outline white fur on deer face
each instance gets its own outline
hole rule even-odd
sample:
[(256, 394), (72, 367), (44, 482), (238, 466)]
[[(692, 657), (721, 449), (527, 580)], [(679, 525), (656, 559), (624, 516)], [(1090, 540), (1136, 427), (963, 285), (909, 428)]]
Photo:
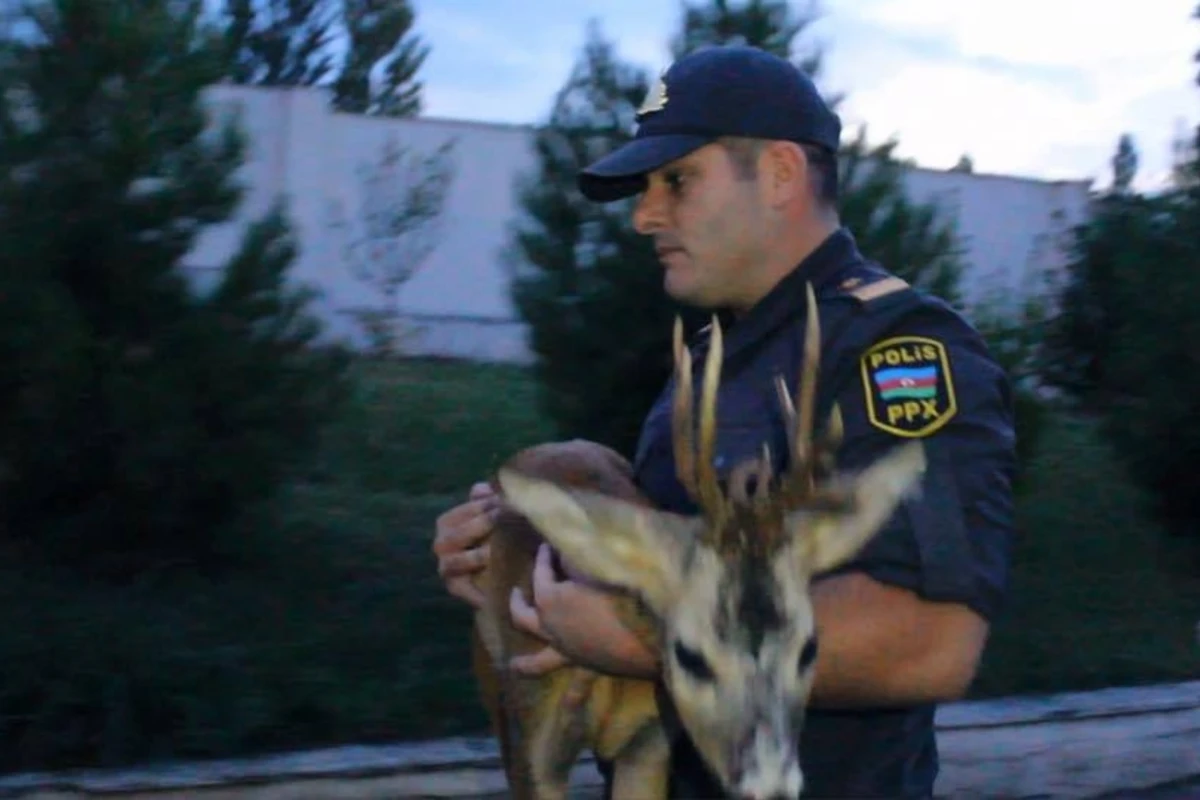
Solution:
[[(665, 682), (684, 726), (713, 773), (734, 796), (749, 798), (796, 798), (804, 787), (798, 757), (798, 741), (818, 650), (809, 586), (810, 577), (851, 559), (887, 520), (903, 497), (914, 488), (925, 466), (922, 444), (914, 441), (896, 449), (847, 483), (855, 505), (847, 512), (792, 511), (776, 521), (783, 528), (783, 545), (768, 553), (749, 548), (719, 551), (708, 545), (704, 520), (640, 507), (586, 491), (568, 490), (507, 471), (498, 476), (507, 502), (527, 518), (566, 559), (587, 575), (638, 594), (661, 621)], [(749, 542), (768, 531), (746, 530)]]
[(797, 798), (803, 786), (798, 756), (798, 739), (817, 650), (812, 611), (806, 590), (808, 578), (796, 553), (789, 547), (770, 560), (746, 556), (722, 556), (700, 544), (693, 553), (681, 593), (665, 619), (663, 656), (665, 681), (681, 721), (710, 769), (736, 798)]

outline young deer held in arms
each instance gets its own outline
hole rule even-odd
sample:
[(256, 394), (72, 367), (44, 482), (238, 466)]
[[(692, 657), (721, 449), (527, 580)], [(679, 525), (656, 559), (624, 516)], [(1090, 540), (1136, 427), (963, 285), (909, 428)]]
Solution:
[[(924, 450), (919, 440), (902, 444), (855, 475), (834, 473), (834, 455), (842, 436), (841, 417), (836, 405), (821, 436), (814, 438), (813, 423), (821, 334), (815, 299), (810, 285), (803, 363), (795, 404), (782, 377), (776, 383), (789, 431), (791, 464), (784, 475), (773, 475), (770, 452), (734, 466), (723, 486), (714, 469), (717, 391), (722, 360), (722, 331), (714, 319), (701, 390), (697, 449), (693, 440), (691, 358), (683, 344), (681, 323), (676, 320), (674, 345), (677, 382), (673, 409), (673, 441), (678, 476), (701, 510), (697, 517), (665, 512), (605, 491), (523, 472), (518, 463), (501, 468), (497, 477), (508, 506), (522, 515), (573, 567), (601, 582), (622, 588), (639, 599), (657, 622), (665, 683), (681, 722), (712, 772), (732, 797), (759, 800), (800, 797), (804, 782), (798, 758), (798, 744), (818, 651), (810, 586), (812, 577), (847, 562), (882, 527), (925, 472)], [(638, 798), (665, 797), (661, 782), (635, 788)]]
[[(614, 765), (613, 800), (653, 800), (666, 797), (669, 747), (658, 717), (653, 682), (632, 678), (608, 676), (573, 666), (532, 678), (515, 674), (506, 666), (513, 655), (534, 653), (545, 645), (514, 626), (509, 609), (510, 593), (515, 586), (531, 598), (531, 575), (542, 537), (526, 518), (509, 508), (502, 508), (490, 538), (490, 562), (476, 582), (487, 596), (484, 608), (476, 613), (473, 634), (474, 671), (499, 744), (512, 800), (564, 800), (570, 771), (585, 747)], [(521, 451), (507, 461), (504, 468), (560, 485), (586, 489), (647, 508), (651, 505), (634, 486), (631, 467), (618, 453), (597, 443), (577, 440), (538, 445)], [(653, 649), (658, 649), (657, 626), (632, 594), (616, 593), (615, 604), (623, 622)]]

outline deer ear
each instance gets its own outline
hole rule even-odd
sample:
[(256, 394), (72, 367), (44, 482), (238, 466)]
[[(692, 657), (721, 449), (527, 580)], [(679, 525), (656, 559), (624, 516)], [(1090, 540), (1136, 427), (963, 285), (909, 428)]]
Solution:
[(796, 535), (799, 558), (803, 571), (809, 575), (829, 571), (852, 559), (888, 521), (901, 502), (917, 489), (926, 467), (924, 448), (920, 441), (912, 441), (894, 449), (849, 480), (855, 503), (854, 510), (843, 514), (817, 514), (798, 512), (789, 521), (789, 527)]
[(512, 470), (501, 470), (497, 476), (507, 504), (530, 521), (540, 534), (576, 568), (594, 579), (637, 593), (653, 610), (660, 611), (670, 605), (681, 583), (681, 565), (697, 533), (698, 520), (648, 508), (587, 490), (563, 488), (553, 483), (531, 478)]

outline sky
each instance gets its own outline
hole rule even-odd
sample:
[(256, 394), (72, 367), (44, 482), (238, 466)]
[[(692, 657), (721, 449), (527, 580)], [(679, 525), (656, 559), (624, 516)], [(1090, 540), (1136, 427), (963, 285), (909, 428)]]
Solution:
[[(1193, 55), (1200, 47), (1200, 20), (1191, 19), (1197, 0), (1113, 0), (819, 0), (819, 18), (797, 42), (823, 47), (826, 59), (818, 82), (823, 91), (841, 93), (844, 135), (853, 137), (864, 124), (870, 141), (898, 140), (897, 154), (932, 168), (949, 168), (969, 153), (976, 171), (1046, 179), (1091, 180), (1099, 189), (1111, 179), (1110, 160), (1122, 132), (1133, 136), (1141, 158), (1136, 186), (1153, 189), (1168, 176), (1173, 136), (1200, 121), (1200, 94)], [(679, 0), (415, 0), (418, 32), (432, 47), (423, 71), (425, 116), (527, 125), (543, 120), (583, 45), (588, 20), (596, 20), (621, 57), (656, 74), (668, 67), (667, 43), (680, 22)], [(795, 0), (798, 10), (810, 8), (808, 0)]]

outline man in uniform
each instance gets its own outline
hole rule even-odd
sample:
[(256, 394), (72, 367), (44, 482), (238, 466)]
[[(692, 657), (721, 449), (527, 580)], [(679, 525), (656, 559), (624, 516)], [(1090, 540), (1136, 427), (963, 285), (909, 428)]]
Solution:
[[(822, 642), (800, 752), (809, 797), (931, 797), (938, 767), (933, 721), (936, 704), (960, 697), (969, 686), (1005, 589), (1013, 525), (1014, 434), (1009, 384), (978, 333), (943, 302), (922, 294), (865, 257), (838, 219), (836, 158), (841, 123), (806, 76), (791, 64), (754, 47), (711, 47), (681, 58), (666, 72), (640, 108), (635, 138), (582, 172), (579, 189), (597, 203), (637, 196), (632, 218), (638, 231), (654, 238), (670, 296), (728, 317), (718, 419), (717, 470), (760, 452), (765, 441), (784, 470), (789, 449), (773, 386), (775, 375), (798, 376), (806, 318), (805, 284), (814, 288), (821, 320), (822, 352), (817, 419), (838, 403), (846, 429), (838, 464), (853, 471), (905, 439), (923, 439), (929, 464), (919, 497), (902, 507), (855, 561), (814, 582), (816, 622)], [(604, 593), (538, 570), (532, 598), (514, 598), (517, 623), (547, 640), (548, 648), (515, 666), (533, 675), (571, 661), (608, 673), (659, 677), (658, 655), (646, 651), (617, 621)], [(467, 578), (485, 560), (491, 498), (478, 485), (471, 500), (441, 517), (434, 548), (450, 592), (477, 603)], [(634, 461), (636, 482), (661, 508), (687, 513), (696, 511), (675, 478), (670, 428), (671, 386), (666, 387), (647, 415)], [(660, 691), (661, 708), (673, 738), (671, 798), (715, 798), (722, 794), (675, 720), (668, 696)], [(694, 348), (702, 362), (706, 336), (701, 332)]]

